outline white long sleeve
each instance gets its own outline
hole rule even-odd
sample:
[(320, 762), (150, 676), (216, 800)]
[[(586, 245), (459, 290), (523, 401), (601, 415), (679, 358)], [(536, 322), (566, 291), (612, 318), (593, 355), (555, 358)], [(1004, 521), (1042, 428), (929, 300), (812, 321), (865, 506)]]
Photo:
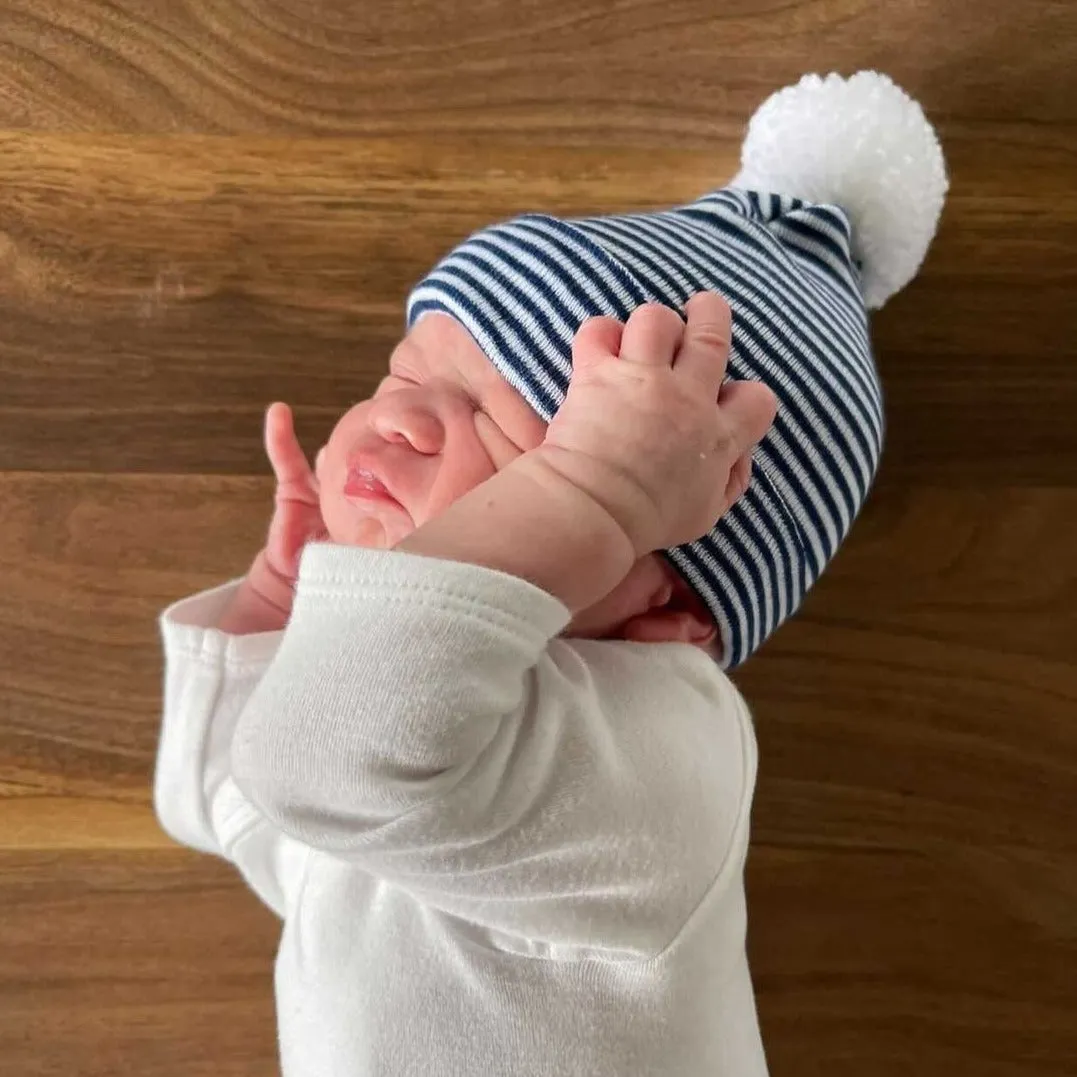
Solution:
[(254, 687), (239, 719), (232, 747), (232, 774), (251, 802), (284, 834), (402, 887), (429, 906), (494, 932), (509, 947), (595, 947), (611, 955), (653, 957), (668, 947), (724, 872), (739, 884), (755, 770), (755, 745), (747, 710), (732, 684), (701, 651), (685, 646), (556, 639), (571, 618), (562, 603), (522, 580), (479, 567), (396, 553), (315, 544), (304, 554), (294, 610), (276, 655)]
[(236, 581), (176, 603), (162, 614), (160, 624), (165, 653), (164, 707), (154, 782), (154, 806), (163, 829), (178, 842), (236, 863), (255, 892), (279, 915), (284, 916), (289, 892), (299, 877), (308, 851), (269, 825), (237, 788), (230, 774), (230, 750), (236, 721), (248, 697), (269, 665), (280, 643), (282, 632), (234, 636), (213, 628), (238, 586)]
[(284, 633), (236, 638), (212, 629), (231, 587), (174, 605), (162, 618), (168, 672), (155, 798), (161, 821), (180, 841), (229, 858), (284, 921), (275, 974), (282, 1077), (454, 1077), (466, 1073), (607, 1077), (766, 1077), (746, 955), (743, 871), (756, 747), (747, 711), (731, 683), (702, 652), (691, 647), (559, 639), (568, 610), (525, 582), (480, 568), (398, 554), (315, 545), (305, 554), (293, 617)]

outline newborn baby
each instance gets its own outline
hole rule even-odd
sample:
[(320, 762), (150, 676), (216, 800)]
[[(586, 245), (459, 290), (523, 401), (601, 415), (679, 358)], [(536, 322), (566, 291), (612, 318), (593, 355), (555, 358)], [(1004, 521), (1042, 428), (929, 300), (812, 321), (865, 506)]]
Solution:
[(286, 1076), (461, 1074), (756, 1077), (766, 1072), (746, 957), (743, 875), (757, 754), (748, 709), (724, 671), (746, 659), (797, 606), (847, 533), (876, 471), (882, 436), (881, 399), (864, 314), (913, 277), (932, 238), (947, 184), (940, 149), (920, 109), (883, 76), (807, 80), (772, 97), (753, 119), (735, 184), (667, 213), (572, 221), (529, 215), (477, 233), (446, 257), (410, 296), (407, 330), (375, 395), (344, 414), (310, 472), (283, 404), (269, 409), (265, 440), (279, 485), (268, 540), (244, 579), (177, 603), (162, 616), (167, 684), (154, 801), (163, 826), (181, 842), (228, 859), (284, 922), (275, 974), (282, 1069)]

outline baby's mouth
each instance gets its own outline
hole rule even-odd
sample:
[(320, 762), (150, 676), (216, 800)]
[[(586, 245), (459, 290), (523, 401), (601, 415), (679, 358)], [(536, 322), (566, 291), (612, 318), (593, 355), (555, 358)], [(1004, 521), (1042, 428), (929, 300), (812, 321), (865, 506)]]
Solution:
[(399, 502), (391, 493), (382, 481), (368, 469), (353, 465), (348, 471), (343, 491), (346, 497), (364, 500), (387, 501), (399, 506)]

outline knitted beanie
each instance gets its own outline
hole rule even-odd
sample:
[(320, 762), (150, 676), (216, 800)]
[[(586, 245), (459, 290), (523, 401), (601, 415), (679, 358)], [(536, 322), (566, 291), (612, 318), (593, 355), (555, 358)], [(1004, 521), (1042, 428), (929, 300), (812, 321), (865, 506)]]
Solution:
[(849, 79), (810, 76), (770, 97), (752, 118), (742, 152), (742, 170), (730, 186), (665, 212), (565, 220), (527, 214), (476, 233), (446, 256), (414, 289), (408, 301), (408, 327), (429, 311), (446, 312), (462, 323), (497, 369), (547, 422), (557, 412), (570, 383), (572, 338), (586, 318), (608, 314), (624, 322), (636, 307), (655, 300), (682, 313), (687, 299), (701, 290), (723, 294), (733, 313), (728, 378), (763, 381), (780, 401), (776, 422), (753, 454), (752, 479), (747, 493), (700, 539), (663, 552), (705, 604), (718, 626), (726, 669), (742, 663), (798, 606), (848, 533), (877, 471), (883, 436), (883, 399), (869, 339), (866, 310), (879, 307), (916, 274), (934, 234), (947, 186), (943, 155), (922, 109), (884, 75), (863, 71)]

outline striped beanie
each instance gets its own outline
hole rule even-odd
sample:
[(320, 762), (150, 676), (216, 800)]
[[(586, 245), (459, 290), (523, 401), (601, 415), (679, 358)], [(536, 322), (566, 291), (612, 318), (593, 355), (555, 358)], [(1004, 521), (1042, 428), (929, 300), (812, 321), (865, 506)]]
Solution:
[(446, 256), (410, 294), (407, 314), (409, 327), (429, 311), (446, 312), (462, 323), (497, 369), (548, 422), (564, 400), (570, 379), (572, 338), (586, 318), (608, 314), (624, 322), (639, 305), (656, 301), (682, 312), (687, 299), (701, 290), (717, 290), (731, 306), (733, 332), (727, 377), (765, 381), (779, 397), (777, 420), (754, 452), (750, 489), (706, 536), (663, 552), (708, 608), (718, 627), (726, 669), (742, 663), (799, 604), (846, 536), (866, 496), (878, 466), (884, 428), (882, 395), (869, 339), (867, 309), (880, 306), (915, 275), (933, 237), (947, 185), (941, 149), (919, 106), (884, 76), (866, 71), (849, 79), (808, 77), (768, 99), (749, 124), (740, 173), (731, 186), (665, 212), (564, 220), (531, 213), (477, 232)]

